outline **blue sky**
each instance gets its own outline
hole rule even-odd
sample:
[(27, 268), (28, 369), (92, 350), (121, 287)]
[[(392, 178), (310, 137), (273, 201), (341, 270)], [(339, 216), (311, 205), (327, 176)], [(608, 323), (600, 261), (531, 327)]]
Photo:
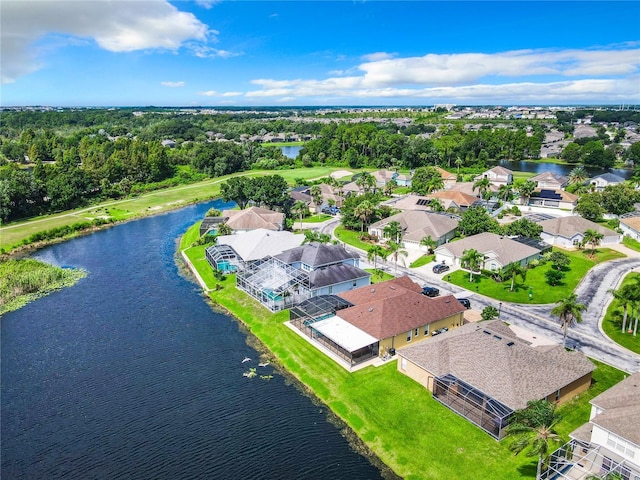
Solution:
[(430, 105), (449, 102), (461, 105), (499, 105), (640, 104), (640, 1), (573, 1), (569, 2), (407, 1), (192, 1), (170, 2), (163, 0), (1, 0), (1, 105), (108, 106), (173, 106)]

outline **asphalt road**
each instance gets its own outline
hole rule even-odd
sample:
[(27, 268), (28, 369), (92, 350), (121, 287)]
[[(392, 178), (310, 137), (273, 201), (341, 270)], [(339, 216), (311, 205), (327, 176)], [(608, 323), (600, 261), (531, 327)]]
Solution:
[[(630, 373), (640, 371), (640, 356), (612, 342), (601, 330), (600, 322), (612, 297), (607, 290), (617, 288), (620, 282), (629, 271), (640, 267), (640, 258), (624, 258), (597, 265), (587, 273), (576, 289), (579, 301), (587, 305), (587, 309), (583, 314), (583, 322), (568, 328), (567, 345), (580, 351), (589, 357)], [(423, 274), (398, 265), (398, 274), (405, 274), (421, 285), (435, 286), (440, 289), (441, 295), (452, 294), (457, 297), (465, 297), (471, 300), (473, 309), (480, 311), (489, 304), (500, 310), (500, 319), (511, 324), (526, 328), (535, 334), (546, 337), (561, 344), (563, 340), (563, 332), (558, 319), (549, 313), (556, 304), (529, 305), (502, 303), (443, 281), (438, 277)], [(337, 217), (316, 227), (323, 233), (331, 234), (341, 220)], [(380, 262), (390, 273), (395, 273), (395, 265), (391, 262)], [(366, 253), (348, 245), (349, 249), (359, 253), (362, 262), (367, 263)]]

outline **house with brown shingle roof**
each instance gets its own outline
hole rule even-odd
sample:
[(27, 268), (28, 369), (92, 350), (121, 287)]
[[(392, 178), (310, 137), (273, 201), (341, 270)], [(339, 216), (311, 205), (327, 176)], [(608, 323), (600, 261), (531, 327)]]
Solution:
[(446, 210), (453, 209), (460, 212), (463, 212), (475, 204), (482, 204), (478, 197), (459, 190), (451, 190), (434, 192), (428, 195), (427, 198), (440, 200)]
[(572, 211), (577, 204), (578, 196), (561, 189), (556, 189), (536, 188), (528, 199), (527, 205), (545, 207), (558, 208)]
[(484, 255), (485, 259), (481, 268), (486, 270), (496, 271), (512, 263), (517, 262), (524, 266), (528, 265), (531, 261), (540, 258), (542, 250), (526, 244), (504, 236), (488, 232), (485, 232), (441, 245), (435, 249), (436, 263), (443, 263), (449, 265), (461, 266), (461, 260), (466, 250), (473, 249)]
[(405, 276), (405, 280), (396, 280), (372, 285), (338, 294), (342, 298), (355, 305), (335, 313), (342, 320), (376, 338), (379, 343), (378, 352), (382, 354), (432, 337), (434, 332), (459, 327), (464, 323), (463, 314), (465, 309), (456, 298), (451, 295), (432, 298), (422, 295), (420, 286)]
[(436, 166), (435, 169), (439, 172), (444, 183), (444, 189), (448, 189), (457, 182), (457, 176), (455, 173), (449, 172), (445, 170), (440, 167)]
[(261, 228), (269, 230), (282, 230), (284, 223), (284, 214), (267, 209), (253, 206), (242, 210), (226, 210), (222, 212), (221, 217), (225, 219), (225, 223), (236, 233), (240, 232), (244, 232)]
[(492, 184), (499, 187), (499, 186), (513, 183), (513, 171), (501, 166), (496, 166), (484, 172), (480, 176), (475, 177), (475, 181), (481, 180), (483, 178), (488, 178)]
[(512, 413), (527, 406), (527, 402), (544, 399), (552, 402), (563, 403), (588, 389), (595, 366), (581, 352), (565, 350), (561, 345), (544, 345), (533, 347), (528, 341), (521, 339), (503, 322), (496, 320), (468, 324), (438, 336), (429, 341), (398, 350), (398, 370), (416, 381), (433, 393), (434, 398), (479, 426), (497, 439), (503, 438), (506, 426)]
[(384, 229), (392, 222), (398, 222), (402, 231), (402, 243), (405, 248), (410, 248), (414, 250), (420, 250), (420, 241), (425, 237), (429, 236), (439, 245), (446, 242), (455, 237), (456, 231), (459, 221), (450, 215), (416, 210), (409, 210), (383, 219), (370, 225), (368, 229), (369, 234), (374, 235), (381, 239), (384, 238)]
[(621, 474), (619, 478), (630, 479), (640, 478), (640, 373), (634, 373), (620, 382), (591, 400), (591, 409), (589, 421), (570, 434), (571, 441), (552, 454), (547, 469), (541, 477), (545, 479), (572, 480), (583, 480), (604, 474), (615, 473)]
[(622, 235), (601, 225), (579, 216), (565, 216), (546, 220), (538, 222), (543, 228), (541, 235), (542, 240), (548, 244), (570, 249), (574, 248), (583, 243), (586, 230), (594, 230), (604, 236), (600, 243), (603, 245), (620, 244), (622, 240)]
[(624, 235), (636, 240), (640, 242), (640, 212), (636, 211), (624, 215), (620, 217), (620, 228), (623, 232)]

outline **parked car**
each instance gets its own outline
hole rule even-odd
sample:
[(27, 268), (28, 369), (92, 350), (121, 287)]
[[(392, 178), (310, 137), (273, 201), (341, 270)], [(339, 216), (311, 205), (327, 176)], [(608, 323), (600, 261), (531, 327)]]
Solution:
[(465, 298), (458, 298), (458, 300), (466, 309), (470, 309), (471, 307), (471, 305), (469, 299)]
[(422, 289), (422, 294), (427, 296), (430, 297), (435, 297), (439, 296), (440, 293), (438, 288), (428, 286), (424, 286)]
[(338, 207), (332, 206), (326, 206), (321, 209), (322, 213), (326, 214), (335, 215), (339, 213), (340, 211)]
[(449, 270), (451, 268), (447, 265), (443, 264), (436, 264), (433, 268), (433, 273), (439, 274)]

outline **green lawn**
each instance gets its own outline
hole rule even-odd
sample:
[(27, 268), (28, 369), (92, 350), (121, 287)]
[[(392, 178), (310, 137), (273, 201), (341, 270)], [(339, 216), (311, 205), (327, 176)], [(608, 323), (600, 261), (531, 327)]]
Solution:
[(640, 252), (640, 242), (629, 237), (625, 236), (623, 238), (623, 244), (629, 248)]
[[(635, 337), (631, 334), (621, 332), (623, 310), (618, 301), (614, 299), (608, 307), (604, 318), (602, 324), (603, 329), (607, 336), (620, 345), (636, 353), (640, 353), (640, 337)], [(640, 274), (632, 272), (626, 275), (619, 288), (622, 288), (623, 285), (631, 283), (632, 278), (640, 276)], [(627, 328), (635, 326), (635, 316), (629, 307), (628, 309)]]
[(179, 246), (180, 251), (181, 251), (189, 247), (196, 241), (200, 238), (199, 232), (199, 228), (202, 221), (200, 221), (190, 227), (181, 238), (180, 243), (180, 248)]
[[(326, 214), (313, 214), (311, 215), (303, 218), (303, 223), (320, 223), (330, 219), (334, 217), (333, 216)], [(296, 222), (299, 227), (300, 222), (299, 221), (299, 216), (296, 220)]]
[(395, 278), (394, 276), (390, 274), (379, 269), (376, 270), (372, 269), (363, 269), (366, 271), (372, 274), (371, 279), (371, 283), (373, 284), (382, 282)]
[[(395, 360), (379, 368), (369, 367), (353, 373), (348, 372), (284, 325), (288, 318), (288, 312), (271, 313), (250, 297), (235, 288), (235, 275), (229, 275), (221, 284), (221, 290), (210, 293), (211, 299), (239, 319), (265, 346), (272, 361), (276, 361), (301, 382), (346, 423), (384, 463), (405, 479), (491, 478), (492, 479), (535, 478), (535, 459), (522, 455), (516, 457), (508, 449), (509, 441), (497, 442), (473, 425), (432, 399), (430, 393), (417, 383), (398, 372)], [(568, 411), (560, 427), (566, 441), (567, 434), (588, 420), (588, 400), (621, 379), (623, 374), (605, 365), (599, 365), (594, 375), (595, 387), (561, 412)], [(209, 266), (197, 260), (203, 247), (194, 247), (188, 251), (197, 268), (210, 270)]]
[[(516, 279), (514, 291), (510, 291), (511, 282), (507, 281), (500, 283), (485, 275), (474, 275), (474, 283), (469, 283), (469, 275), (467, 271), (459, 270), (449, 274), (445, 274), (444, 279), (456, 285), (482, 294), (500, 301), (528, 304), (555, 303), (571, 293), (588, 270), (598, 263), (618, 258), (624, 258), (623, 254), (614, 250), (603, 248), (599, 248), (596, 252), (595, 257), (591, 258), (591, 251), (562, 251), (570, 257), (571, 263), (562, 284), (557, 286), (549, 286), (543, 273), (552, 268), (550, 263), (529, 269), (524, 282), (520, 278)], [(528, 298), (530, 289), (532, 290), (532, 299)]]
[(424, 255), (419, 258), (412, 263), (411, 263), (409, 267), (412, 268), (417, 268), (425, 265), (435, 260), (435, 255), (431, 254), (433, 255)]
[(359, 231), (347, 230), (341, 225), (335, 229), (334, 234), (338, 239), (340, 241), (357, 248), (366, 251), (372, 246), (372, 244), (361, 241), (359, 237), (363, 234)]
[(292, 186), (297, 178), (310, 179), (324, 177), (339, 169), (335, 167), (324, 166), (318, 167), (286, 170), (268, 171), (256, 171), (240, 172), (229, 175), (156, 191), (119, 200), (112, 200), (92, 206), (39, 217), (12, 223), (0, 227), (0, 248), (8, 252), (19, 245), (32, 234), (60, 227), (71, 225), (78, 222), (92, 220), (99, 217), (110, 218), (117, 221), (140, 217), (157, 213), (189, 204), (219, 197), (220, 191), (220, 184), (233, 176), (245, 175), (250, 176), (260, 176), (277, 174), (283, 177)]

